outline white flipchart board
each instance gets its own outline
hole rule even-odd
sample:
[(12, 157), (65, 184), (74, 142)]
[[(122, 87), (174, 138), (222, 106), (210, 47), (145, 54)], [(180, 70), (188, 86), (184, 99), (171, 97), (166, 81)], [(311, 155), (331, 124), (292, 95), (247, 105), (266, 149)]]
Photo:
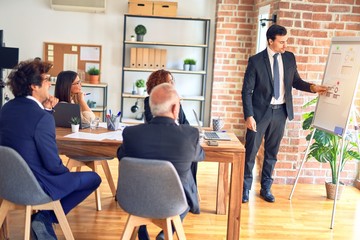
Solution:
[(330, 48), (322, 84), (328, 87), (328, 93), (320, 96), (316, 106), (315, 114), (313, 120), (313, 126), (319, 129), (341, 136), (343, 135), (346, 129), (352, 105), (357, 91), (360, 74), (360, 37), (333, 37)]

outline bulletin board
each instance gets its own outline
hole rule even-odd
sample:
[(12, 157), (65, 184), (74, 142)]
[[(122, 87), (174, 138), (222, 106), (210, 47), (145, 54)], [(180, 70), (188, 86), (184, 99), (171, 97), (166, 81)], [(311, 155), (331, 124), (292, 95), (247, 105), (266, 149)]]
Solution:
[(340, 136), (342, 136), (345, 132), (350, 116), (360, 77), (360, 37), (334, 37), (331, 43), (322, 85), (328, 86), (327, 93), (319, 96), (313, 120), (313, 125), (318, 128)]
[(96, 67), (101, 70), (101, 63), (102, 49), (101, 45), (76, 44), (66, 43), (58, 43), (44, 42), (43, 56), (43, 60), (49, 62), (53, 63), (53, 68), (49, 72), (52, 77), (56, 77), (61, 71), (66, 70), (71, 70), (77, 72), (82, 80), (88, 81), (88, 74), (85, 74), (88, 69), (92, 67)]

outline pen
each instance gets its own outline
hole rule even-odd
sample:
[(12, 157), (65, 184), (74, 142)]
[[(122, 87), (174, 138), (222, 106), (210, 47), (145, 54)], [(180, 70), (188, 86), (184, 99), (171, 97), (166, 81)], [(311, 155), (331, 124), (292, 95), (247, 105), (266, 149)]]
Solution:
[(119, 111), (117, 115), (118, 118), (121, 114), (121, 111)]
[(85, 93), (84, 96), (90, 95), (92, 93)]

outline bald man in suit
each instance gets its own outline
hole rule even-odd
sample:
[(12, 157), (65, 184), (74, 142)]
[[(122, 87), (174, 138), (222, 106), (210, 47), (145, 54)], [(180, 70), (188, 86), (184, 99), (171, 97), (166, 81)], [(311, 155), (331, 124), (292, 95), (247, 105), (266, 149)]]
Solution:
[[(194, 178), (191, 171), (191, 166), (193, 162), (202, 161), (205, 156), (204, 152), (199, 143), (199, 130), (187, 124), (177, 124), (176, 119), (178, 118), (180, 109), (180, 99), (176, 91), (172, 85), (168, 83), (163, 83), (153, 88), (150, 94), (150, 107), (153, 118), (147, 123), (134, 126), (126, 127), (123, 132), (123, 143), (118, 150), (117, 155), (120, 162), (123, 157), (132, 157), (150, 159), (157, 159), (171, 162), (176, 169), (182, 183), (189, 207), (190, 208), (180, 215), (181, 219), (185, 217), (188, 211), (198, 214), (200, 211), (197, 188)], [(139, 240), (150, 240), (145, 226), (141, 226), (138, 233)], [(165, 239), (162, 232), (155, 238), (158, 240)]]
[(295, 57), (293, 53), (286, 51), (287, 41), (287, 30), (282, 26), (276, 24), (269, 27), (267, 31), (267, 37), (268, 47), (263, 51), (249, 58), (248, 65), (245, 74), (242, 92), (243, 107), (245, 122), (247, 128), (245, 148), (246, 148), (243, 194), (242, 202), (245, 203), (249, 201), (249, 191), (251, 187), (253, 179), (252, 171), (254, 166), (257, 153), (263, 138), (264, 138), (264, 160), (261, 175), (261, 186), (260, 195), (266, 202), (274, 202), (275, 198), (271, 192), (271, 188), (273, 180), (272, 175), (277, 159), (278, 150), (284, 133), (286, 119), (292, 120), (294, 116), (293, 110), (292, 93), (292, 89), (295, 88), (302, 91), (322, 94), (326, 92), (327, 88), (323, 86), (312, 84), (302, 80), (298, 73)]

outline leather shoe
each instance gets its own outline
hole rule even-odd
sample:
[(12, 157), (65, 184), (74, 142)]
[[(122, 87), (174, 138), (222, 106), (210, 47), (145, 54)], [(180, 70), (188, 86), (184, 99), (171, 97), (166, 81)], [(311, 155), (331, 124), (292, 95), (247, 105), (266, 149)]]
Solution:
[(271, 202), (275, 202), (275, 197), (274, 197), (269, 189), (261, 189), (260, 191), (260, 195), (265, 201), (273, 203)]
[(248, 189), (244, 189), (243, 192), (242, 199), (242, 203), (247, 203), (249, 200), (249, 190)]

